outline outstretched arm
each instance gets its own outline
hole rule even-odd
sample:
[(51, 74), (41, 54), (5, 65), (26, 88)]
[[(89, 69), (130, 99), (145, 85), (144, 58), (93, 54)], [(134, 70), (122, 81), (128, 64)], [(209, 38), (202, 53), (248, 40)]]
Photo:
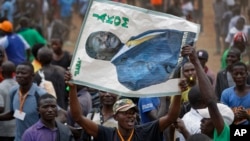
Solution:
[(98, 125), (96, 123), (89, 119), (84, 116), (81, 111), (82, 111), (81, 108), (80, 104), (77, 98), (77, 92), (76, 85), (73, 85), (75, 84), (68, 82), (71, 80), (72, 76), (70, 72), (68, 71), (66, 71), (65, 76), (65, 83), (70, 87), (69, 96), (70, 107), (70, 111), (72, 115), (72, 117), (75, 121), (77, 123), (89, 134), (95, 138), (96, 136), (97, 138), (98, 130)]
[[(167, 114), (159, 119), (159, 126), (161, 131), (165, 130), (168, 127), (175, 122), (176, 122), (176, 121), (178, 117), (180, 112), (181, 100), (181, 96), (180, 94), (173, 96), (173, 99), (170, 104), (170, 108)], [(179, 85), (181, 92), (185, 91), (187, 87), (187, 84), (185, 80), (183, 79), (181, 79), (179, 83)]]
[(217, 106), (216, 95), (210, 82), (201, 65), (199, 62), (197, 55), (196, 57), (196, 52), (194, 47), (190, 46), (185, 46), (182, 51), (182, 55), (188, 55), (191, 63), (192, 62), (194, 64), (197, 75), (200, 91), (202, 97), (206, 103), (205, 103), (208, 107), (211, 119), (219, 135), (221, 133), (224, 128), (224, 121), (222, 115), (221, 115)]

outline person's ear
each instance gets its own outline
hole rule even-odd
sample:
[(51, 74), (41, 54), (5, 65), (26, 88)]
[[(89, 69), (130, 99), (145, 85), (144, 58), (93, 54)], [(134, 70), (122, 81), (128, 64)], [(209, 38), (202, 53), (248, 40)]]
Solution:
[(117, 114), (114, 114), (113, 117), (117, 122)]

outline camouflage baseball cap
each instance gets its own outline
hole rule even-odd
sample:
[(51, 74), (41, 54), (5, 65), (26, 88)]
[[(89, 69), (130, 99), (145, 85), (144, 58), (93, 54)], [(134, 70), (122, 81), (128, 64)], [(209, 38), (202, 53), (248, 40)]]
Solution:
[(126, 111), (132, 108), (135, 108), (136, 106), (133, 102), (132, 100), (128, 99), (121, 99), (117, 101), (116, 101), (113, 106), (113, 111), (115, 115), (118, 111)]

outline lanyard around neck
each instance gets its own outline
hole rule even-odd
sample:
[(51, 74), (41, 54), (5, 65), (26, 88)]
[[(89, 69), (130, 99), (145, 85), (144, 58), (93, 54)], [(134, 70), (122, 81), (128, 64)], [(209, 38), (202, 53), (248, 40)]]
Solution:
[[(121, 140), (121, 141), (125, 141), (120, 132), (118, 128), (117, 130), (118, 134)], [(133, 129), (127, 141), (131, 141), (134, 131), (134, 129)]]
[(28, 92), (24, 94), (23, 95), (20, 89), (19, 92), (19, 97), (20, 105), (19, 109), (21, 113), (23, 110), (24, 103), (28, 94)]

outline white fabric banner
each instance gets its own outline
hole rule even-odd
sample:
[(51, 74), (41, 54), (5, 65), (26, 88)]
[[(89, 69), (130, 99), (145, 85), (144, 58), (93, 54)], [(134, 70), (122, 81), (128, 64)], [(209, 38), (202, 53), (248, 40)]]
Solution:
[(72, 82), (78, 84), (124, 96), (133, 97), (150, 96), (159, 96), (174, 95), (179, 93), (178, 83), (180, 79), (172, 77), (176, 68), (183, 58), (180, 55), (181, 47), (186, 44), (194, 44), (197, 39), (200, 29), (199, 25), (178, 17), (141, 8), (111, 1), (105, 1), (93, 0), (90, 4), (89, 8), (81, 29), (76, 46), (71, 64), (71, 72), (73, 76)]

